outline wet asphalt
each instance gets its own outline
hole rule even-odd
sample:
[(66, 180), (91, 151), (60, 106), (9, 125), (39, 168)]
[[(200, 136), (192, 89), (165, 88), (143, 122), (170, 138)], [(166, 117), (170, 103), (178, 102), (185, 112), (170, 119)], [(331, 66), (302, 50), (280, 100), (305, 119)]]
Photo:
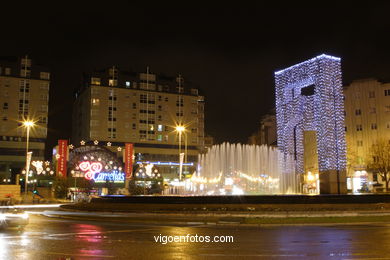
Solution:
[[(59, 219), (36, 214), (30, 216), (30, 223), (22, 230), (0, 230), (0, 259), (390, 259), (390, 225), (384, 224), (360, 225), (312, 226), (269, 226), (265, 227), (231, 226), (220, 226), (193, 224), (183, 225), (171, 224), (152, 225), (141, 223), (100, 222)], [(233, 238), (233, 242), (175, 242), (163, 244), (167, 236), (182, 236), (182, 240), (186, 239), (188, 233), (188, 239), (195, 241), (197, 235), (199, 241), (201, 235), (204, 239), (208, 235), (211, 241), (216, 236), (230, 236), (226, 239)]]

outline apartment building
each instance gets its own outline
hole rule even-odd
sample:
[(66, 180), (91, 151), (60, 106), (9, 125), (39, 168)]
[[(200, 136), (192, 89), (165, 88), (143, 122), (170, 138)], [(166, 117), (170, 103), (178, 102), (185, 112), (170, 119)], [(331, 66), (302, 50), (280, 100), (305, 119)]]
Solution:
[[(130, 72), (119, 70), (116, 66), (107, 69), (96, 71), (85, 77), (85, 84), (76, 92), (73, 110), (73, 120), (72, 143), (77, 145), (81, 142), (90, 143), (97, 141), (101, 144), (109, 144), (108, 148), (117, 152), (117, 147), (123, 147), (125, 143), (133, 143), (135, 151), (135, 160), (139, 162), (158, 162), (168, 165), (162, 172), (169, 173), (177, 171), (176, 167), (171, 166), (179, 162), (179, 152), (185, 153), (184, 159), (185, 163), (196, 163), (199, 150), (204, 149), (204, 97), (199, 94), (198, 89), (190, 87), (181, 75), (174, 77), (170, 77), (153, 73), (148, 69), (144, 72)], [(176, 126), (184, 126), (183, 132), (179, 133)], [(188, 172), (190, 168), (186, 168)]]
[(0, 183), (6, 181), (15, 182), (15, 176), (20, 173), (25, 166), (26, 156), (26, 129), (23, 125), (23, 121), (30, 120), (34, 122), (29, 132), (29, 151), (32, 151), (32, 160), (44, 160), (45, 143), (47, 135), (48, 111), (50, 80), (50, 73), (48, 69), (33, 62), (32, 58), (26, 57), (0, 57), (0, 158)]

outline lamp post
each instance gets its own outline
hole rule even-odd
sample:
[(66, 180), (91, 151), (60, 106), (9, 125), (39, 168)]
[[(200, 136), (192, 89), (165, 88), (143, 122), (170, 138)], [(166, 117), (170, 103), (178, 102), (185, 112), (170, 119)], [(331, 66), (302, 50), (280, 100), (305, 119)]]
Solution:
[(175, 128), (179, 135), (179, 179), (181, 182), (182, 176), (182, 164), (181, 155), (182, 157), (181, 152), (181, 138), (182, 134), (185, 130), (185, 127), (181, 125), (177, 125), (176, 128)]
[(26, 165), (25, 170), (26, 168), (25, 187), (25, 197), (27, 200), (28, 188), (28, 184), (29, 166), (29, 158), (28, 160), (29, 152), (29, 136), (30, 128), (34, 126), (35, 125), (33, 121), (32, 121), (27, 120), (23, 122), (23, 125), (26, 129)]

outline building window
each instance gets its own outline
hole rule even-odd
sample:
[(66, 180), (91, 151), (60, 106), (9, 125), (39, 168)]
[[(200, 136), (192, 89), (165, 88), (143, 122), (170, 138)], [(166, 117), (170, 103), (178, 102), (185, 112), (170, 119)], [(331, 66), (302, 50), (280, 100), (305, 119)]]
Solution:
[(196, 95), (198, 95), (198, 89), (191, 89), (191, 94)]
[(157, 135), (157, 141), (162, 141), (162, 135)]
[(162, 116), (160, 115), (158, 115), (157, 120), (160, 121), (162, 120)]
[(7, 121), (8, 120), (7, 116), (3, 116), (2, 119), (3, 121)]
[(359, 125), (356, 126), (356, 131), (362, 131), (362, 125), (361, 124)]
[(376, 112), (376, 108), (374, 107), (372, 107), (369, 109), (371, 114), (375, 114)]
[(176, 106), (184, 107), (182, 106), (184, 106), (184, 102), (183, 97), (179, 96), (178, 95), (176, 102)]
[(109, 85), (110, 87), (114, 87), (117, 86), (118, 82), (117, 84), (117, 80), (113, 79), (109, 79)]
[(11, 73), (11, 68), (5, 68), (5, 75), (10, 75)]
[(176, 116), (183, 116), (183, 114), (184, 116), (183, 111), (180, 111), (176, 113)]
[(134, 122), (132, 125), (132, 129), (135, 130), (136, 128), (136, 124)]
[(130, 81), (126, 81), (125, 84), (126, 84), (126, 88), (130, 88), (131, 86), (131, 82)]
[(25, 70), (26, 69), (21, 69), (20, 72), (20, 76), (23, 77), (31, 77), (31, 71), (29, 69)]
[(3, 105), (3, 109), (5, 110), (8, 109), (8, 103), (6, 101)]
[(117, 97), (115, 96), (109, 96), (109, 100), (111, 100), (116, 101), (117, 99)]
[(42, 123), (47, 123), (47, 118), (45, 117), (39, 117), (39, 121), (37, 122)]
[(356, 109), (355, 111), (355, 115), (361, 115), (362, 111), (361, 113), (361, 109)]
[(384, 91), (385, 96), (390, 96), (390, 89), (387, 89), (385, 90)]
[(20, 92), (22, 92), (29, 93), (30, 83), (28, 80), (21, 80), (20, 83)]
[(93, 106), (99, 106), (100, 104), (100, 100), (98, 99), (93, 98), (92, 100), (91, 98), (91, 102)]
[(376, 123), (372, 123), (371, 126), (372, 131), (373, 130), (377, 130), (377, 124)]
[(369, 98), (375, 98), (375, 91), (369, 91)]
[(47, 82), (42, 82), (40, 86), (40, 90), (49, 90), (49, 83)]
[(101, 79), (96, 77), (91, 77), (91, 84), (94, 85), (100, 85), (101, 83)]
[(141, 94), (140, 97), (140, 103), (147, 103), (147, 94)]
[(385, 112), (388, 113), (390, 112), (390, 106), (385, 106)]
[(163, 131), (163, 125), (158, 125), (157, 130), (158, 131), (160, 132)]
[(50, 73), (48, 72), (40, 72), (40, 79), (49, 80), (50, 78)]
[(163, 106), (159, 105), (157, 110), (160, 111), (162, 111), (162, 107)]
[(360, 92), (356, 92), (355, 94), (355, 98), (358, 99), (360, 99)]
[(345, 132), (347, 132), (347, 127), (345, 127)]
[(165, 97), (165, 102), (168, 102), (168, 97)]
[(363, 146), (363, 141), (362, 140), (358, 140), (357, 142), (357, 146), (361, 146), (359, 147)]

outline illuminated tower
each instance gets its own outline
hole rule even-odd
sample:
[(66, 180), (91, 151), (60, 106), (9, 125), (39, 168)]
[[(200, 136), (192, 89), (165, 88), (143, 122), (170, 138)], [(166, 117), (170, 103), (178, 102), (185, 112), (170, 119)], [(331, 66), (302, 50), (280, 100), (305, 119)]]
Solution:
[[(346, 193), (345, 179), (346, 159), (346, 150), (344, 116), (344, 105), (342, 87), (341, 63), (339, 58), (323, 54), (275, 73), (276, 97), (277, 126), (278, 146), (285, 155), (291, 154), (295, 157), (297, 173), (306, 175), (308, 154), (313, 153), (320, 178), (320, 192), (326, 194)], [(305, 144), (309, 144), (311, 152)], [(307, 140), (314, 140), (315, 144)]]

